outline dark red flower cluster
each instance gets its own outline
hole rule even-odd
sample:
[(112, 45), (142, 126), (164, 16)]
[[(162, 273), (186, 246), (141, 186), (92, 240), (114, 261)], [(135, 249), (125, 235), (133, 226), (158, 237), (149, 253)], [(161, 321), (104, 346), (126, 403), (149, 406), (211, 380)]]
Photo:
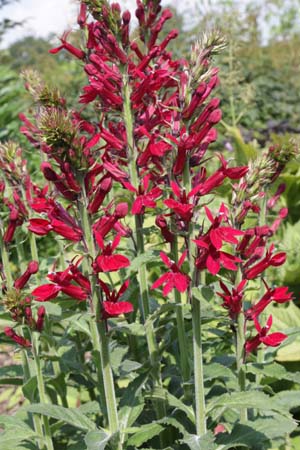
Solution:
[[(20, 325), (26, 325), (31, 329), (35, 331), (41, 332), (43, 328), (45, 315), (46, 312), (44, 307), (42, 306), (37, 309), (37, 317), (34, 318), (32, 310), (32, 302), (31, 297), (22, 292), (32, 275), (37, 273), (39, 267), (37, 261), (31, 261), (23, 274), (15, 280), (12, 289), (6, 289), (5, 301), (4, 301), (6, 309), (8, 310), (13, 321)], [(3, 332), (10, 338), (18, 344), (24, 347), (31, 347), (31, 341), (20, 335), (11, 327), (6, 327)]]

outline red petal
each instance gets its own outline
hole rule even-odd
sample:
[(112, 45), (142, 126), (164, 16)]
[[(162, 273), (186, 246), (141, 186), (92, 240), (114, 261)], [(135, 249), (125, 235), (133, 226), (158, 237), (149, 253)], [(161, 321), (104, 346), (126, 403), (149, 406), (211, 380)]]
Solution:
[(175, 273), (173, 279), (174, 285), (177, 290), (182, 293), (186, 291), (188, 289), (189, 283), (189, 277), (186, 275), (179, 273)]
[(61, 287), (61, 291), (67, 295), (78, 300), (86, 300), (87, 296), (87, 294), (81, 287), (69, 284), (71, 285), (67, 286), (63, 286)]
[(102, 306), (104, 310), (107, 315), (112, 317), (117, 316), (124, 314), (129, 313), (133, 311), (133, 305), (129, 302), (116, 302), (118, 303), (107, 301), (102, 302)]
[(219, 272), (220, 268), (220, 263), (216, 260), (213, 259), (211, 255), (208, 255), (206, 262), (206, 266), (208, 270), (212, 275), (216, 275)]
[(99, 256), (97, 257), (96, 262), (101, 271), (104, 272), (116, 271), (122, 268), (128, 267), (130, 264), (130, 262), (128, 258), (122, 255), (116, 254), (117, 255)]
[(267, 336), (260, 338), (261, 342), (263, 342), (265, 345), (275, 347), (281, 344), (281, 342), (287, 338), (288, 336), (283, 333), (277, 332), (276, 332)]
[(56, 297), (60, 291), (62, 289), (58, 286), (53, 284), (46, 284), (36, 288), (32, 293), (33, 296), (36, 297), (35, 301), (47, 301), (52, 299)]

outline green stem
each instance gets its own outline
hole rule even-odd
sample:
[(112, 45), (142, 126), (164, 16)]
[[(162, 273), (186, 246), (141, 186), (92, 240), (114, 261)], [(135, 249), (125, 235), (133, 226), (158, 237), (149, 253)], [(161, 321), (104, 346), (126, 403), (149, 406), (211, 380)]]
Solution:
[[(262, 198), (260, 207), (259, 220), (259, 226), (262, 226), (267, 224), (267, 192), (265, 192), (265, 196)], [(264, 347), (262, 347), (257, 350), (257, 363), (264, 363), (265, 351)], [(261, 382), (262, 378), (262, 374), (257, 374), (256, 377), (256, 382), (258, 386)], [(264, 287), (263, 283), (261, 283), (260, 290), (260, 295), (261, 297), (264, 293)], [(263, 311), (261, 314), (261, 318), (264, 319), (266, 315)]]
[[(38, 348), (39, 344), (38, 339), (38, 333), (32, 333), (32, 350), (35, 367), (36, 373), (38, 390), (39, 394), (40, 402), (46, 405), (48, 402), (46, 394), (43, 376), (41, 366), (41, 362), (39, 356)], [(44, 434), (45, 442), (47, 450), (54, 450), (54, 448), (52, 440), (50, 427), (49, 420), (47, 416), (42, 416), (42, 418), (44, 429)]]
[[(43, 450), (44, 448), (43, 439), (44, 441), (43, 429), (42, 424), (42, 420), (40, 416), (35, 414), (29, 414), (30, 422), (32, 419), (33, 425), (33, 427), (36, 433), (39, 437), (37, 440), (37, 443), (39, 450)], [(22, 366), (24, 374), (24, 385), (31, 377), (30, 368), (28, 358), (27, 351), (23, 348), (21, 352), (22, 360)]]
[[(191, 397), (190, 387), (190, 383), (191, 373), (189, 360), (188, 349), (188, 344), (185, 330), (184, 321), (183, 307), (181, 295), (179, 291), (176, 288), (174, 291), (176, 306), (176, 320), (178, 336), (179, 348), (180, 362), (181, 372), (183, 381), (183, 385), (184, 395), (187, 400)], [(175, 263), (178, 263), (178, 244), (177, 237), (178, 236), (174, 235), (174, 239), (171, 245), (171, 250), (173, 259)]]
[[(152, 373), (154, 374), (154, 380), (157, 387), (162, 387), (161, 368), (158, 347), (152, 322), (146, 322), (150, 313), (147, 277), (147, 269), (145, 264), (141, 264), (138, 269), (138, 277), (141, 301), (140, 308), (142, 317), (145, 324), (146, 337), (149, 353), (151, 366), (153, 367)], [(135, 145), (133, 131), (133, 120), (130, 97), (130, 86), (128, 80), (128, 76), (125, 72), (123, 75), (123, 113), (127, 139), (127, 151), (130, 179), (131, 184), (138, 190), (139, 184), (139, 175), (137, 165), (138, 153)], [(141, 215), (135, 215), (135, 235), (137, 250), (137, 255), (141, 255), (144, 253), (143, 220)], [(164, 401), (155, 401), (156, 413), (158, 419), (162, 418), (166, 416), (166, 405)], [(160, 443), (163, 448), (167, 445), (168, 437), (166, 433), (161, 433), (160, 438)]]
[[(197, 286), (197, 270), (195, 266), (194, 255), (197, 253), (193, 241), (194, 228), (191, 220), (189, 227), (187, 239), (189, 264), (192, 277), (191, 284), (189, 288), (189, 294), (192, 310), (193, 338), (194, 366), (195, 399), (196, 432), (198, 436), (202, 436), (207, 432), (206, 417), (206, 408), (204, 388), (203, 362), (202, 339), (202, 328), (201, 307), (201, 303), (193, 296), (192, 289)], [(191, 182), (189, 160), (187, 160), (184, 168), (183, 179), (187, 193), (191, 190)]]
[(192, 311), (193, 333), (194, 366), (195, 394), (196, 423), (196, 427), (197, 435), (200, 436), (204, 435), (206, 432), (206, 411), (204, 391), (203, 361), (202, 345), (201, 324), (201, 305), (200, 301), (192, 297)]
[[(246, 385), (246, 373), (244, 361), (245, 353), (245, 317), (243, 311), (239, 313), (237, 320), (236, 344), (236, 356), (237, 374), (238, 378), (239, 388), (241, 392), (245, 391)], [(240, 414), (241, 422), (247, 421), (248, 413), (246, 408), (242, 408)]]
[[(98, 289), (96, 276), (92, 274), (91, 281), (92, 300), (90, 305), (91, 317), (90, 323), (91, 331), (92, 341), (96, 356), (95, 361), (99, 385), (99, 390), (102, 408), (104, 406), (107, 412), (109, 427), (112, 434), (119, 432), (119, 425), (116, 399), (111, 364), (110, 366), (108, 339), (106, 335), (105, 324), (101, 317), (101, 293)], [(82, 189), (83, 195), (82, 200), (79, 204), (79, 208), (87, 253), (83, 263), (86, 276), (90, 277), (90, 266), (87, 259), (89, 257), (95, 260), (96, 256), (96, 251), (89, 216), (87, 210), (87, 198), (84, 183), (82, 183)], [(117, 450), (121, 450), (119, 442)]]

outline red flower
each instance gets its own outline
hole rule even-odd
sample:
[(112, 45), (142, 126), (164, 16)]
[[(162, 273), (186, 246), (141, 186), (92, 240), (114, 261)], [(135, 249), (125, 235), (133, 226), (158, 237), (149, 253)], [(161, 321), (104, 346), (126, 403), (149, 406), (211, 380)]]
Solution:
[(116, 317), (122, 314), (129, 313), (133, 311), (133, 306), (130, 302), (124, 301), (120, 301), (120, 299), (129, 286), (129, 280), (125, 281), (118, 291), (114, 290), (111, 291), (106, 283), (99, 279), (99, 283), (104, 292), (106, 297), (102, 304), (102, 318), (105, 320), (111, 317)]
[(113, 252), (119, 244), (121, 236), (118, 234), (115, 238), (113, 242), (106, 245), (104, 243), (101, 235), (99, 232), (95, 231), (96, 240), (98, 244), (102, 251), (100, 255), (96, 259), (93, 264), (93, 268), (96, 273), (103, 272), (108, 272), (117, 271), (130, 265), (129, 259), (123, 255), (119, 254), (113, 254)]
[(230, 292), (226, 285), (222, 282), (220, 282), (220, 286), (224, 293), (216, 293), (221, 297), (222, 297), (224, 301), (222, 305), (225, 308), (229, 310), (229, 315), (232, 320), (236, 320), (238, 315), (242, 310), (242, 302), (244, 293), (243, 291), (246, 284), (248, 280), (242, 280), (236, 288), (232, 288), (232, 291)]
[(14, 283), (14, 287), (19, 290), (23, 288), (26, 284), (30, 278), (33, 274), (37, 273), (39, 266), (37, 262), (35, 261), (31, 261), (28, 265), (28, 266), (26, 270)]
[(85, 54), (83, 51), (75, 47), (71, 44), (66, 41), (67, 38), (70, 32), (69, 30), (68, 32), (64, 32), (61, 38), (60, 39), (62, 43), (63, 44), (58, 47), (54, 48), (50, 50), (49, 49), (49, 53), (55, 54), (62, 50), (63, 49), (67, 50), (69, 52), (79, 59), (84, 59), (86, 55)]
[(189, 288), (190, 280), (189, 276), (181, 272), (180, 269), (187, 255), (187, 251), (184, 251), (179, 260), (177, 264), (172, 261), (168, 257), (164, 252), (160, 252), (160, 256), (165, 265), (171, 270), (164, 274), (160, 277), (152, 284), (151, 289), (155, 289), (164, 284), (163, 295), (166, 296), (170, 293), (173, 288), (177, 289), (181, 293), (185, 292)]
[(267, 288), (267, 291), (259, 301), (245, 312), (246, 319), (252, 319), (252, 320), (256, 319), (267, 306), (273, 301), (277, 303), (284, 303), (292, 300), (292, 293), (288, 292), (288, 287), (280, 287), (271, 289), (265, 284)]
[(31, 347), (31, 342), (23, 337), (16, 334), (14, 330), (10, 327), (5, 327), (4, 329), (4, 333), (10, 338), (18, 344), (23, 347)]
[(243, 261), (240, 258), (220, 250), (224, 241), (225, 242), (233, 244), (238, 244), (238, 241), (235, 236), (243, 235), (243, 232), (230, 227), (222, 227), (220, 222), (228, 220), (228, 211), (224, 204), (222, 204), (219, 210), (219, 214), (214, 218), (211, 212), (207, 207), (205, 208), (207, 217), (212, 224), (211, 226), (204, 236), (194, 240), (198, 248), (198, 254), (196, 260), (196, 265), (199, 270), (202, 270), (206, 267), (211, 274), (215, 275), (220, 271), (221, 265), (230, 270), (236, 271), (237, 267), (236, 264)]
[(30, 219), (28, 229), (34, 233), (38, 235), (47, 235), (51, 230), (71, 241), (78, 242), (82, 239), (82, 231), (77, 227), (71, 227), (63, 222), (56, 219), (53, 219), (51, 222), (45, 219)]
[(264, 345), (275, 347), (281, 344), (281, 342), (288, 337), (283, 333), (277, 332), (267, 335), (272, 325), (272, 315), (270, 315), (268, 319), (265, 327), (261, 327), (259, 323), (255, 317), (254, 320), (255, 327), (258, 332), (258, 334), (252, 338), (246, 341), (245, 346), (245, 350), (246, 354), (250, 353), (257, 349), (258, 346), (262, 343), (266, 344)]
[[(77, 267), (80, 261), (80, 259), (75, 265), (71, 264), (65, 271), (61, 272), (52, 273), (47, 276), (53, 284), (47, 284), (37, 287), (32, 293), (36, 300), (42, 302), (50, 300), (57, 297), (60, 291), (71, 297), (80, 301), (85, 301), (90, 293), (90, 283), (88, 279), (81, 273)], [(77, 283), (77, 285), (71, 283), (73, 282)]]
[(38, 309), (37, 314), (38, 317), (36, 323), (36, 330), (40, 332), (41, 332), (44, 324), (44, 320), (46, 311), (44, 306), (40, 306)]
[(168, 207), (182, 220), (187, 223), (191, 221), (193, 214), (194, 205), (189, 203), (188, 197), (184, 189), (180, 189), (180, 188), (176, 182), (171, 181), (170, 185), (174, 195), (179, 199), (177, 201), (173, 198), (164, 200), (164, 204)]
[(244, 273), (245, 278), (249, 279), (253, 279), (255, 278), (270, 266), (274, 266), (274, 267), (282, 265), (285, 262), (286, 258), (286, 253), (282, 252), (278, 253), (273, 256), (272, 256), (274, 248), (274, 245), (272, 244), (266, 254), (265, 258), (264, 258), (258, 263), (250, 268), (245, 270)]
[(155, 199), (159, 197), (162, 193), (162, 190), (157, 186), (149, 190), (150, 175), (145, 175), (142, 181), (143, 186), (139, 186), (139, 190), (137, 192), (137, 196), (134, 201), (132, 207), (132, 214), (144, 214), (145, 209), (146, 207), (151, 208), (155, 208), (156, 204)]

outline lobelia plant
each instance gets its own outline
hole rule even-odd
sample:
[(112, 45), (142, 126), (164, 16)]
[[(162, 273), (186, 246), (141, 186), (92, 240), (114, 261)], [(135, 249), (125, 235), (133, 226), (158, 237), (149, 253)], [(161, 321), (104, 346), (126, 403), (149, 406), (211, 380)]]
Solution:
[[(12, 448), (67, 449), (227, 449), (240, 447), (265, 449), (284, 444), (297, 426), (286, 403), (264, 382), (270, 371), (277, 377), (299, 382), (299, 375), (292, 376), (260, 349), (279, 346), (287, 337), (285, 333), (270, 330), (273, 317), (266, 312), (270, 303), (286, 303), (294, 298), (287, 287), (276, 287), (266, 274), (266, 269), (285, 263), (286, 253), (275, 250), (274, 234), (287, 213), (287, 209), (275, 210), (280, 194), (272, 195), (272, 187), (286, 163), (296, 152), (295, 146), (270, 148), (247, 165), (235, 167), (222, 153), (209, 153), (208, 146), (217, 140), (216, 126), (222, 117), (218, 99), (210, 96), (219, 82), (218, 69), (212, 66), (212, 57), (225, 46), (217, 32), (205, 36), (193, 46), (190, 60), (174, 60), (166, 45), (179, 34), (174, 29), (164, 38), (159, 37), (165, 23), (172, 15), (168, 9), (161, 10), (160, 0), (137, 0), (138, 28), (130, 35), (130, 11), (122, 12), (118, 3), (109, 4), (106, 0), (86, 0), (81, 3), (78, 19), (84, 42), (80, 49), (69, 42), (69, 32), (63, 35), (60, 46), (51, 50), (53, 54), (65, 49), (80, 61), (88, 80), (79, 99), (78, 110), (70, 110), (59, 92), (45, 85), (34, 72), (23, 73), (34, 102), (31, 117), (21, 114), (22, 131), (41, 156), (41, 174), (45, 180), (43, 186), (28, 169), (21, 150), (11, 142), (1, 145), (1, 250), (4, 299), (5, 342), (17, 344), (22, 356), (23, 393), (28, 401), (18, 411), (15, 422), (2, 415), (0, 421), (5, 428), (0, 438)], [(16, 257), (21, 270), (11, 263)], [(11, 433), (16, 425), (19, 433)]]

